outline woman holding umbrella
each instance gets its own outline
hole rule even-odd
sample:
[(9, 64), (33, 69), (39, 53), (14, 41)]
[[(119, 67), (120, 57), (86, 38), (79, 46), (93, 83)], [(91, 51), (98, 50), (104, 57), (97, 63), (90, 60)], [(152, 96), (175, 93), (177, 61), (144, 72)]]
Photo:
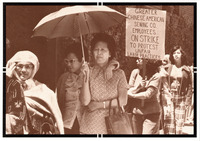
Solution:
[[(99, 33), (93, 39), (91, 45), (92, 54), (94, 59), (94, 66), (89, 69), (88, 65), (84, 63), (83, 71), (85, 75), (85, 78), (82, 89), (81, 102), (87, 107), (84, 111), (81, 122), (80, 129), (81, 134), (107, 134), (107, 130), (105, 121), (105, 117), (109, 115), (109, 111), (108, 107), (111, 99), (112, 101), (112, 107), (117, 107), (117, 99), (119, 99), (120, 106), (126, 105), (127, 101), (127, 83), (125, 75), (123, 71), (117, 67), (113, 67), (117, 62), (112, 60), (115, 55), (114, 46), (115, 48), (115, 42), (113, 38), (107, 34)], [(112, 69), (111, 77), (106, 77), (106, 73), (105, 73), (107, 69)]]

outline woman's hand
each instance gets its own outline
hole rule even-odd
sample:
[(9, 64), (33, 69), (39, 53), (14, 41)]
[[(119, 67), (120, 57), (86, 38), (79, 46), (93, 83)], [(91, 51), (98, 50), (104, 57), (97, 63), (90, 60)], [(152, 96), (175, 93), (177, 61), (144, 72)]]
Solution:
[(104, 73), (104, 77), (106, 80), (110, 80), (108, 79), (112, 78), (113, 74), (113, 69), (114, 71), (115, 66), (111, 66), (107, 67)]
[(82, 65), (81, 71), (83, 72), (84, 78), (84, 82), (87, 82), (89, 79), (89, 72), (90, 72), (88, 63), (86, 62), (85, 61)]
[(162, 67), (160, 69), (160, 73), (161, 77), (167, 77), (169, 75), (167, 71)]
[(143, 88), (145, 88), (146, 84), (146, 80), (142, 80), (140, 83), (140, 86)]
[(7, 68), (6, 69), (6, 75), (11, 78), (13, 75), (13, 71), (14, 71), (16, 67), (16, 63), (13, 63), (12, 65)]
[(8, 134), (12, 134), (12, 128), (17, 125), (17, 121), (21, 120), (19, 119), (20, 118), (14, 115), (6, 114), (6, 133)]
[(134, 98), (134, 97), (136, 93), (133, 93), (130, 88), (127, 92), (128, 96), (132, 98)]
[(110, 61), (108, 66), (107, 67), (104, 71), (104, 78), (107, 80), (111, 79), (113, 75), (113, 70), (115, 70), (119, 68), (119, 62), (113, 59), (113, 60)]
[(137, 89), (133, 88), (131, 88), (127, 91), (128, 95), (131, 95), (137, 93)]
[(36, 85), (33, 79), (29, 79), (25, 81), (25, 85), (27, 86), (26, 89), (23, 90), (28, 90), (36, 86)]
[(91, 101), (88, 105), (88, 110), (91, 112), (102, 107), (103, 106), (103, 102)]
[(131, 94), (135, 94), (139, 92), (137, 91), (140, 91), (143, 87), (140, 86), (142, 85), (139, 85), (135, 87), (131, 87), (128, 91), (128, 95), (130, 93)]

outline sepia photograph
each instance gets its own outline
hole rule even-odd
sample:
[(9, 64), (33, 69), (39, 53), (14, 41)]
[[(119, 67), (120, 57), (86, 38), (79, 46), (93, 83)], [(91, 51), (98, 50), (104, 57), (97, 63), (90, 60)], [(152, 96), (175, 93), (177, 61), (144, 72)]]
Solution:
[(161, 2), (150, 3), (140, 2), (121, 3), (117, 2), (81, 2), (77, 3), (63, 2), (4, 2), (2, 3), (3, 13), (3, 57), (3, 83), (2, 106), (3, 112), (2, 137), (91, 137), (95, 138), (118, 137), (138, 137), (180, 137), (197, 139), (197, 129), (198, 125), (197, 120), (197, 16), (197, 2), (175, 2), (171, 3)]

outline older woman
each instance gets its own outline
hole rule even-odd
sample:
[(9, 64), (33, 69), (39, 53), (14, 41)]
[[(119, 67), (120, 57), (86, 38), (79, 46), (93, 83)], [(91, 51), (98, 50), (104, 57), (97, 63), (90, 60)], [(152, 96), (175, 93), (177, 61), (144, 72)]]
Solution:
[(93, 38), (91, 45), (92, 54), (94, 59), (94, 66), (90, 70), (88, 66), (89, 65), (85, 64), (83, 71), (85, 75), (85, 78), (82, 89), (81, 102), (88, 107), (84, 111), (81, 122), (80, 129), (81, 134), (107, 134), (107, 130), (105, 121), (105, 117), (108, 116), (109, 106), (110, 101), (112, 100), (112, 107), (117, 107), (117, 99), (119, 99), (120, 106), (126, 105), (127, 101), (127, 83), (126, 78), (124, 72), (120, 69), (113, 69), (111, 78), (106, 77), (106, 71), (109, 67), (114, 65), (116, 61), (112, 61), (115, 54), (114, 50), (115, 44), (114, 39), (110, 36), (106, 34), (100, 33)]
[[(53, 91), (48, 88), (45, 84), (41, 83), (34, 79), (33, 79), (35, 75), (39, 68), (39, 63), (38, 59), (36, 55), (29, 51), (19, 51), (8, 61), (7, 66), (8, 74), (10, 77), (14, 75), (19, 81), (21, 84), (23, 88), (25, 97), (25, 101), (28, 112), (27, 120), (29, 123), (29, 127), (28, 132), (32, 134), (41, 134), (64, 133), (62, 118), (60, 110), (57, 103), (56, 96)], [(56, 132), (56, 128), (54, 126), (54, 120), (59, 131), (60, 132)]]
[[(168, 73), (167, 80), (168, 84), (165, 88), (169, 87), (167, 88), (169, 89), (165, 90), (165, 95), (167, 96), (168, 100), (168, 110), (165, 110), (164, 116), (164, 130), (165, 134), (182, 134), (182, 129), (184, 125), (185, 112), (187, 103), (191, 96), (191, 73), (189, 67), (185, 66), (187, 65), (187, 60), (186, 55), (182, 48), (180, 46), (176, 46), (174, 47), (173, 47), (170, 54), (170, 58), (171, 64), (173, 64), (168, 67)], [(170, 94), (170, 99), (168, 98), (169, 96)]]

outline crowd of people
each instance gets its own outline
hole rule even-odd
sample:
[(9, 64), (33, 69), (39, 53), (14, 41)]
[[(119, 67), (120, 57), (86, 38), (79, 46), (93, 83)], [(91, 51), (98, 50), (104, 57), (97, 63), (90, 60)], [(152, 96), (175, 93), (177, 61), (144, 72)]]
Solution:
[[(128, 84), (124, 71), (120, 69), (120, 65), (115, 56), (115, 42), (111, 35), (103, 33), (97, 33), (91, 41), (91, 59), (89, 62), (87, 50), (80, 50), (82, 45), (78, 43), (73, 43), (66, 51), (64, 61), (67, 71), (60, 76), (57, 83), (56, 90), (52, 91), (45, 84), (41, 83), (33, 78), (39, 69), (40, 64), (36, 55), (29, 51), (19, 51), (7, 62), (6, 71), (6, 134), (84, 134), (108, 134), (105, 117), (109, 115), (109, 110), (110, 102), (112, 101), (111, 108), (116, 108), (118, 104), (131, 114), (131, 122), (133, 130), (133, 134), (183, 134), (182, 130), (186, 122), (192, 123), (193, 118), (193, 70), (187, 64), (186, 54), (180, 46), (174, 46), (170, 54), (165, 56), (163, 60), (150, 60), (142, 58), (137, 58), (137, 67), (132, 71)], [(83, 59), (82, 51), (85, 53), (85, 58)]]

